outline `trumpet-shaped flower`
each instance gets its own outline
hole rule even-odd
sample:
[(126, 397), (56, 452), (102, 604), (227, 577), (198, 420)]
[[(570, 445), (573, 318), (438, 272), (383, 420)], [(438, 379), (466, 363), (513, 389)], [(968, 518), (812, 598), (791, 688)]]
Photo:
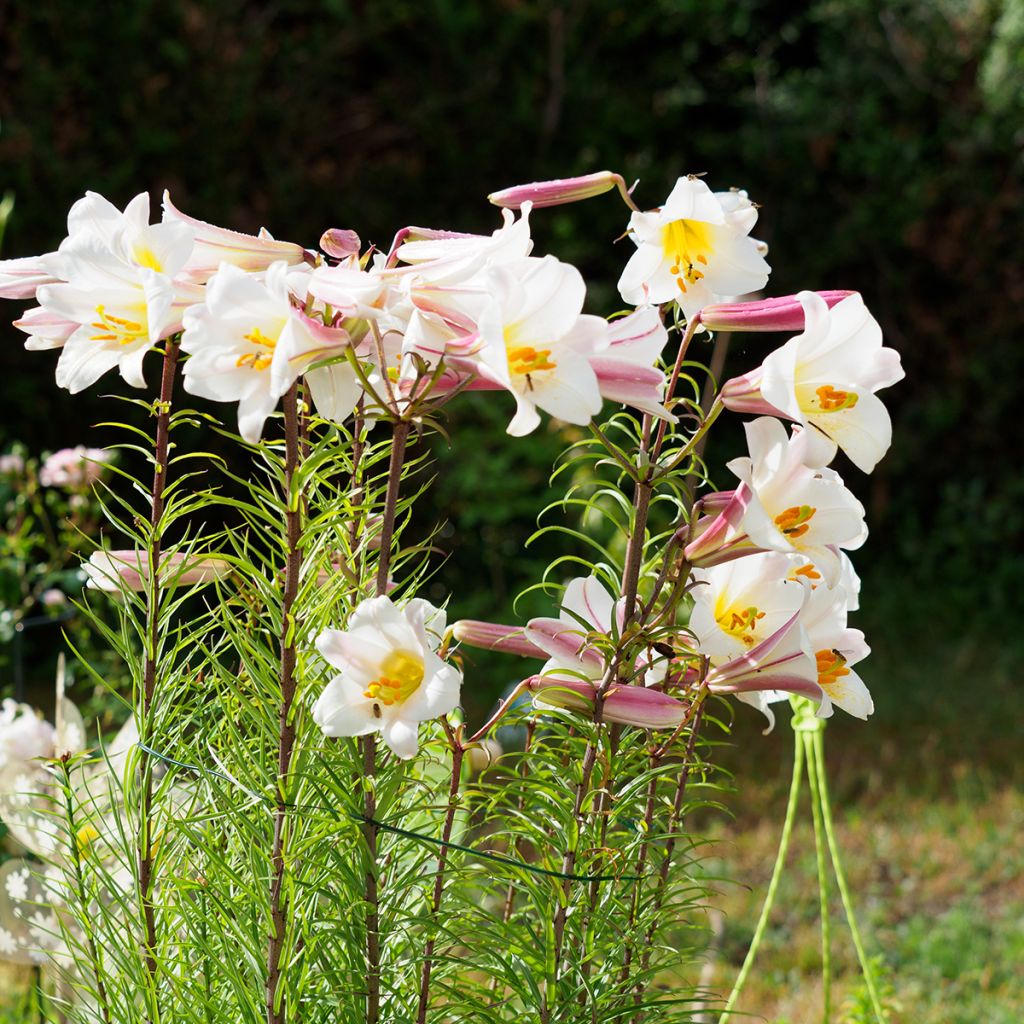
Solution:
[(843, 484), (838, 474), (828, 469), (816, 469), (807, 465), (808, 432), (797, 427), (790, 437), (780, 421), (765, 416), (745, 425), (750, 456), (734, 460), (727, 465), (741, 479), (741, 486), (729, 497), (724, 506), (705, 526), (698, 524), (698, 536), (684, 549), (692, 564), (707, 565), (758, 550), (801, 554), (811, 561), (829, 586), (838, 582), (843, 568), (838, 548), (855, 549), (867, 538), (864, 507)]
[(676, 300), (689, 319), (703, 307), (725, 296), (741, 295), (761, 289), (767, 281), (770, 269), (762, 254), (765, 246), (748, 236), (757, 219), (757, 210), (742, 191), (715, 193), (698, 177), (681, 177), (661, 209), (631, 214), (628, 231), (637, 248), (624, 269), (617, 286), (624, 300), (634, 305), (655, 304)]
[(34, 298), (39, 287), (47, 284), (56, 283), (62, 280), (59, 268), (59, 254), (49, 253), (41, 256), (24, 257), (4, 260), (0, 260), (0, 298), (13, 299), (29, 299)]
[(845, 584), (841, 582), (834, 587), (816, 586), (811, 592), (801, 618), (801, 622), (815, 656), (818, 673), (818, 684), (822, 692), (818, 717), (829, 717), (833, 704), (855, 717), (866, 719), (873, 711), (873, 701), (865, 684), (852, 667), (871, 653), (862, 631), (847, 627), (847, 615), (852, 598)]
[[(183, 308), (198, 297), (194, 289), (177, 287), (173, 280), (192, 252), (192, 230), (185, 225), (149, 224), (149, 198), (145, 193), (135, 197), (122, 212), (100, 196), (90, 192), (73, 206), (68, 219), (69, 234), (59, 249), (60, 282), (39, 286), (36, 294), (42, 313), (31, 311), (37, 323), (43, 313), (49, 318), (46, 332), (40, 337), (30, 320), (34, 348), (57, 347), (64, 340), (57, 368), (57, 384), (76, 394), (116, 366), (129, 384), (143, 388), (142, 362), (150, 347), (180, 328)], [(69, 333), (61, 324), (78, 325)]]
[[(804, 330), (806, 322), (805, 309), (798, 295), (789, 295), (750, 301), (704, 306), (699, 315), (699, 322), (711, 330), (748, 332), (795, 331)], [(814, 293), (824, 301), (827, 307), (832, 308), (844, 299), (856, 293), (846, 290), (828, 290)]]
[(461, 673), (441, 659), (436, 652), (445, 629), (445, 613), (421, 599), (413, 599), (399, 609), (387, 596), (368, 599), (357, 606), (345, 630), (326, 630), (317, 638), (317, 650), (339, 672), (322, 692), (313, 709), (313, 718), (328, 737), (357, 736), (380, 731), (385, 743), (402, 759), (412, 758), (418, 750), (418, 723), (450, 713), (458, 704), (462, 680)]
[(288, 265), (282, 262), (272, 264), (262, 281), (233, 265), (224, 264), (207, 286), (204, 304), (191, 307), (185, 314), (182, 349), (190, 354), (184, 373), (185, 389), (195, 395), (219, 401), (239, 401), (239, 433), (249, 443), (257, 443), (265, 422), (280, 398), (306, 367), (330, 345), (341, 351), (348, 341), (344, 332), (332, 332), (294, 307), (288, 285)]
[(840, 446), (859, 468), (869, 473), (888, 450), (892, 437), (889, 414), (874, 392), (898, 382), (904, 375), (897, 351), (883, 347), (880, 326), (867, 310), (860, 295), (852, 293), (830, 309), (825, 299), (813, 292), (804, 291), (798, 295), (805, 317), (804, 331), (767, 357), (759, 369), (727, 383), (722, 392), (723, 403), (734, 410), (782, 415), (807, 427), (808, 461), (819, 466), (829, 463)]
[(743, 655), (773, 634), (803, 608), (807, 595), (805, 585), (790, 576), (793, 569), (790, 556), (776, 552), (765, 552), (703, 570), (695, 570), (693, 576), (698, 585), (693, 590), (694, 604), (689, 623), (700, 652), (714, 659), (727, 659)]
[(540, 424), (539, 408), (569, 423), (587, 425), (603, 404), (596, 374), (588, 358), (608, 347), (608, 325), (602, 318), (582, 314), (586, 287), (578, 270), (551, 257), (540, 259), (529, 258), (495, 268), (488, 274), (487, 289), (492, 298), (480, 316), (479, 331), (484, 346), (480, 354), (480, 373), (511, 392), (517, 400), (517, 412), (508, 429), (509, 435), (524, 436)]

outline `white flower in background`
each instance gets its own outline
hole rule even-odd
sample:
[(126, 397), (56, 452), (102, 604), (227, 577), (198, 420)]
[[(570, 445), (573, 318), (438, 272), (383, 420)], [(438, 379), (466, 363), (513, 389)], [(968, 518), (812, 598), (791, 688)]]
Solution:
[(256, 237), (217, 226), (187, 215), (175, 207), (168, 192), (163, 193), (163, 223), (186, 228), (194, 238), (194, 245), (180, 274), (183, 279), (199, 284), (206, 283), (224, 262), (250, 272), (263, 272), (273, 263), (283, 261), (290, 265), (297, 265), (313, 259), (299, 244), (277, 240), (263, 228)]
[(515, 437), (528, 434), (540, 424), (538, 408), (571, 424), (586, 425), (601, 408), (602, 400), (595, 372), (588, 358), (608, 347), (608, 324), (603, 318), (582, 314), (586, 288), (579, 270), (550, 256), (542, 259), (527, 258), (492, 269), (487, 276), (487, 290), (492, 298), (480, 315), (479, 332), (484, 345), (480, 355), (480, 373), (514, 394), (518, 408), (507, 432)]
[[(41, 309), (31, 311), (29, 327), (34, 347), (56, 347), (69, 322), (79, 325), (65, 338), (57, 368), (57, 384), (76, 394), (116, 365), (129, 385), (145, 387), (141, 366), (146, 353), (155, 344), (179, 329), (184, 306), (198, 298), (194, 290), (176, 288), (173, 280), (192, 250), (192, 231), (186, 225), (164, 224), (149, 225), (149, 195), (140, 194), (121, 212), (99, 195), (90, 192), (73, 206), (68, 219), (69, 234), (59, 249), (59, 270), (62, 282), (40, 286), (35, 294)], [(38, 334), (31, 321), (46, 315), (47, 330)]]
[[(146, 590), (150, 574), (148, 552), (130, 549), (114, 550), (101, 549), (93, 552), (82, 566), (89, 589), (118, 594), (128, 591), (141, 592)], [(165, 552), (160, 559), (159, 579), (162, 586), (169, 587), (203, 585), (225, 577), (232, 571), (231, 563), (224, 559), (185, 552)]]
[(40, 470), (39, 481), (43, 486), (79, 489), (87, 487), (101, 478), (112, 456), (103, 449), (89, 448), (80, 445), (73, 448), (61, 449), (46, 458)]
[(446, 613), (417, 598), (399, 608), (386, 596), (363, 601), (354, 611), (345, 630), (326, 630), (317, 638), (317, 648), (323, 657), (341, 672), (330, 681), (318, 699), (313, 710), (314, 720), (328, 737), (355, 736), (381, 731), (384, 742), (401, 758), (413, 758), (418, 748), (418, 723), (447, 714), (458, 705), (463, 675), (435, 654), (446, 627)]
[(38, 716), (31, 707), (8, 698), (0, 704), (0, 770), (10, 765), (30, 761), (36, 758), (51, 757), (54, 751), (55, 735), (53, 726)]
[(766, 284), (770, 269), (763, 255), (764, 245), (748, 236), (757, 219), (757, 211), (744, 192), (713, 193), (700, 178), (681, 177), (660, 210), (632, 213), (628, 231), (637, 248), (624, 269), (617, 286), (624, 300), (633, 305), (657, 304), (676, 300), (688, 319), (717, 299), (757, 291)]
[(838, 583), (842, 569), (838, 547), (853, 549), (860, 546), (867, 537), (864, 508), (834, 471), (807, 466), (807, 431), (797, 427), (791, 436), (781, 422), (768, 417), (761, 417), (745, 425), (750, 456), (733, 460), (727, 466), (745, 485), (747, 504), (736, 529), (738, 533), (746, 534), (755, 548), (801, 554), (811, 561), (829, 586)]
[(727, 383), (721, 392), (725, 406), (738, 410), (782, 415), (808, 428), (808, 460), (814, 465), (826, 465), (834, 456), (838, 445), (861, 470), (869, 473), (888, 450), (891, 440), (890, 414), (874, 393), (899, 381), (904, 375), (897, 351), (882, 346), (881, 329), (856, 292), (829, 309), (823, 297), (805, 290), (798, 295), (805, 317), (805, 330), (767, 357), (759, 369)]
[(288, 265), (282, 261), (271, 265), (262, 280), (232, 265), (224, 264), (206, 286), (205, 302), (186, 311), (181, 346), (190, 356), (184, 371), (184, 387), (189, 393), (217, 401), (239, 403), (239, 433), (249, 444), (259, 441), (265, 421), (283, 395), (312, 359), (309, 354), (322, 351), (328, 331), (294, 307), (288, 284)]

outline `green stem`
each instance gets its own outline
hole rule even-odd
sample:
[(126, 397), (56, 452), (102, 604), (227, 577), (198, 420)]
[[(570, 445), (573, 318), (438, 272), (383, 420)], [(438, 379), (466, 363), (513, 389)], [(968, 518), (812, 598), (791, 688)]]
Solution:
[(819, 774), (814, 749), (815, 737), (822, 735), (820, 731), (798, 733), (803, 740), (807, 761), (808, 782), (810, 787), (819, 889), (822, 949), (823, 1015), (823, 1024), (829, 1024), (831, 1013), (831, 982), (832, 984), (828, 879), (826, 869), (826, 844), (823, 828), (822, 812), (818, 796), (820, 792)]
[(799, 732), (794, 732), (794, 764), (788, 802), (777, 855), (766, 895), (750, 946), (739, 973), (719, 1020), (719, 1024), (724, 1024), (740, 997), (759, 949), (773, 905), (787, 854), (796, 812), (803, 771), (804, 749), (803, 739)]
[(841, 862), (828, 795), (825, 767), (823, 734), (819, 731), (813, 734), (812, 743), (818, 778), (818, 799), (835, 875), (851, 935), (855, 947), (874, 1015), (878, 1024), (885, 1024), (886, 1017), (879, 998), (871, 965), (866, 955), (853, 907), (845, 874)]

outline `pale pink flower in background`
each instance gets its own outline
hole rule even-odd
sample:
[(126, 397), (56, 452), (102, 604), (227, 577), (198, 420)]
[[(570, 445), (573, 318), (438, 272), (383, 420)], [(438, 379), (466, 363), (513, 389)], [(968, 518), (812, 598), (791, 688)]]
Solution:
[(10, 453), (0, 456), (0, 475), (16, 475), (21, 473), (24, 469), (24, 461), (22, 457), (15, 453)]
[(314, 705), (313, 719), (328, 737), (357, 736), (380, 731), (385, 743), (402, 759), (414, 757), (418, 749), (418, 723), (450, 713), (458, 705), (463, 675), (436, 654), (446, 627), (446, 614), (422, 599), (413, 599), (400, 608), (387, 596), (365, 600), (353, 611), (345, 630), (325, 630), (316, 641), (317, 650), (339, 673), (327, 685)]
[(312, 261), (315, 256), (296, 243), (275, 240), (264, 228), (255, 236), (217, 226), (187, 215), (175, 207), (168, 192), (163, 193), (163, 223), (186, 228), (194, 238), (194, 245), (185, 264), (180, 270), (181, 279), (204, 285), (223, 264), (229, 264), (250, 272), (266, 271), (273, 263), (282, 261), (290, 266)]
[(624, 300), (633, 305), (657, 304), (676, 300), (689, 320), (703, 307), (725, 296), (742, 295), (762, 289), (771, 271), (763, 255), (764, 245), (748, 236), (757, 219), (757, 210), (742, 191), (715, 193), (698, 177), (680, 177), (662, 208), (653, 211), (632, 213), (628, 231), (637, 248), (624, 269), (617, 286)]
[(892, 439), (889, 413), (874, 392), (898, 382), (904, 375), (897, 351), (883, 347), (880, 326), (867, 310), (860, 295), (853, 293), (831, 308), (817, 293), (804, 291), (798, 297), (805, 315), (805, 330), (770, 355), (757, 370), (728, 382), (721, 391), (725, 406), (737, 411), (786, 416), (808, 429), (808, 462), (826, 466), (840, 446), (859, 469), (870, 472), (887, 451)]
[(62, 590), (55, 588), (49, 588), (40, 595), (40, 601), (43, 606), (50, 608), (61, 607), (67, 603), (67, 596)]
[(43, 486), (60, 487), (68, 489), (84, 489), (101, 478), (112, 458), (111, 454), (102, 449), (79, 446), (61, 449), (47, 457), (40, 470), (39, 481)]

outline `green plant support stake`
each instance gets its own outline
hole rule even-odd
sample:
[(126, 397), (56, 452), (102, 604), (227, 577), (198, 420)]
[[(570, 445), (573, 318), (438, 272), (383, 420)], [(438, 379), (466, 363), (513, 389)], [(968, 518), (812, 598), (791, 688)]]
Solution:
[(795, 818), (804, 766), (804, 747), (802, 734), (794, 730), (794, 763), (785, 818), (777, 854), (771, 877), (751, 943), (734, 985), (719, 1019), (719, 1024), (724, 1024), (734, 1008), (742, 992), (754, 962), (766, 928), (784, 866)]

